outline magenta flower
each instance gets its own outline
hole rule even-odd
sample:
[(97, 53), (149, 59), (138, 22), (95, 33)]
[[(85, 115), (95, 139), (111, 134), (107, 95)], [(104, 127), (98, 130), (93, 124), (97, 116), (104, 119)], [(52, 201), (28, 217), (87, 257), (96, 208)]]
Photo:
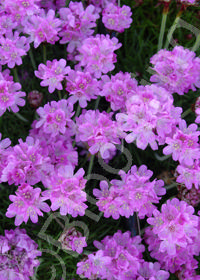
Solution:
[(165, 194), (166, 192), (164, 188), (162, 188), (165, 183), (161, 180), (155, 180), (152, 182), (148, 181), (153, 174), (153, 171), (147, 170), (147, 166), (143, 165), (138, 168), (134, 166), (129, 170), (127, 174), (122, 170), (118, 173), (121, 177), (121, 180), (111, 180), (110, 182), (111, 186), (109, 187), (107, 181), (100, 181), (100, 190), (96, 189), (93, 190), (93, 194), (97, 197), (98, 201), (96, 203), (100, 211), (104, 212), (104, 216), (107, 218), (111, 216), (113, 219), (117, 219), (121, 216), (130, 217), (134, 212), (138, 212), (138, 216), (143, 219), (146, 215), (150, 217), (156, 208), (152, 203), (158, 203), (160, 199), (159, 195), (160, 196)]
[(98, 79), (93, 78), (89, 72), (82, 72), (78, 71), (70, 70), (67, 77), (66, 78), (67, 81), (66, 86), (66, 90), (69, 92), (70, 96), (67, 100), (71, 103), (74, 104), (78, 101), (81, 108), (85, 108), (87, 106), (87, 102), (91, 100), (92, 99), (96, 99), (99, 94), (100, 90), (100, 82), (96, 80)]
[(0, 236), (0, 258), (1, 264), (0, 275), (0, 279), (5, 280), (13, 280), (18, 279), (29, 280), (34, 274), (34, 268), (38, 267), (40, 263), (36, 258), (43, 254), (37, 250), (38, 245), (26, 234), (26, 230), (24, 229), (15, 228), (14, 230), (5, 230), (5, 236)]
[(131, 10), (129, 6), (124, 5), (121, 7), (118, 6), (113, 4), (114, 3), (109, 3), (105, 8), (102, 13), (102, 21), (107, 29), (113, 30), (117, 31), (121, 33), (125, 31), (123, 30), (129, 28), (132, 22), (132, 17), (131, 19), (132, 14)]
[(152, 76), (150, 80), (165, 88), (172, 93), (176, 92), (180, 95), (187, 93), (190, 89), (194, 91), (196, 90), (195, 86), (198, 87), (200, 86), (199, 78), (200, 60), (195, 54), (195, 53), (187, 49), (185, 49), (181, 46), (177, 46), (171, 51), (161, 50), (151, 58), (150, 62), (154, 65), (153, 69), (156, 73)]
[(117, 60), (116, 61), (116, 56), (114, 53), (114, 51), (121, 47), (122, 43), (118, 43), (118, 39), (114, 37), (111, 40), (109, 35), (101, 35), (97, 34), (96, 37), (90, 37), (86, 39), (82, 42), (82, 46), (79, 47), (78, 50), (81, 53), (74, 58), (79, 61), (80, 61), (78, 65), (79, 67), (83, 66), (86, 71), (89, 72), (95, 76), (95, 78), (100, 78), (103, 72), (104, 75), (105, 74), (114, 69), (114, 64)]
[(21, 85), (18, 83), (13, 82), (13, 77), (11, 76), (9, 76), (10, 71), (8, 69), (8, 73), (7, 71), (0, 73), (0, 117), (8, 108), (8, 110), (12, 110), (15, 113), (19, 111), (18, 105), (19, 106), (23, 106), (25, 105), (25, 101), (22, 97), (26, 96), (25, 92), (19, 91), (21, 89)]
[(37, 223), (38, 221), (38, 215), (43, 217), (43, 213), (40, 211), (49, 212), (50, 208), (47, 203), (43, 202), (48, 198), (42, 197), (40, 196), (41, 190), (40, 188), (34, 188), (29, 185), (24, 183), (24, 184), (20, 185), (17, 190), (16, 195), (10, 195), (9, 198), (13, 203), (9, 206), (5, 215), (9, 218), (16, 216), (15, 221), (15, 225), (18, 226), (24, 221), (26, 224), (30, 216), (30, 218), (33, 223)]
[(41, 64), (39, 65), (38, 70), (39, 71), (35, 71), (35, 76), (43, 80), (40, 84), (42, 86), (48, 86), (48, 89), (50, 93), (52, 93), (56, 90), (54, 89), (62, 90), (63, 88), (62, 84), (61, 83), (64, 79), (66, 75), (69, 72), (70, 68), (68, 65), (66, 68), (66, 60), (62, 59), (58, 60), (54, 59), (51, 63), (51, 61), (47, 61), (46, 64), (48, 65)]
[(21, 57), (27, 54), (27, 52), (29, 49), (30, 48), (29, 41), (26, 37), (22, 36), (19, 37), (19, 34), (16, 30), (14, 34), (14, 36), (12, 33), (8, 34), (6, 38), (3, 36), (0, 37), (0, 64), (3, 65), (7, 64), (9, 66), (8, 67), (12, 68), (16, 65), (14, 64), (20, 65), (22, 64), (22, 60)]
[(38, 120), (35, 124), (35, 128), (41, 128), (44, 132), (45, 133), (50, 135), (53, 137), (59, 135), (60, 133), (63, 134), (67, 131), (66, 127), (68, 127), (68, 132), (70, 135), (74, 135), (74, 123), (71, 119), (74, 113), (73, 110), (73, 105), (66, 100), (64, 100), (64, 99), (57, 102), (53, 101), (44, 105), (44, 108), (40, 107), (37, 110), (37, 112), (40, 117), (39, 122)]
[(51, 210), (55, 211), (60, 208), (60, 214), (65, 215), (69, 214), (73, 217), (77, 217), (79, 215), (83, 216), (85, 214), (85, 210), (88, 206), (84, 203), (86, 200), (86, 194), (83, 190), (85, 187), (86, 181), (87, 180), (83, 179), (84, 171), (81, 167), (74, 175), (73, 167), (69, 165), (70, 166), (65, 166), (61, 167), (50, 177), (44, 183), (45, 187), (49, 189), (49, 190), (43, 192), (43, 195), (47, 198), (45, 199), (50, 199), (51, 203)]
[(30, 16), (24, 28), (24, 33), (26, 33), (31, 36), (30, 37), (30, 41), (34, 43), (34, 47), (37, 48), (41, 43), (46, 42), (51, 44), (55, 44), (55, 42), (59, 40), (58, 33), (60, 29), (61, 22), (62, 21), (56, 18), (55, 17), (55, 11), (50, 9), (46, 15), (43, 9), (41, 9), (39, 15), (34, 15)]
[(95, 12), (95, 7), (92, 5), (87, 6), (85, 10), (84, 9), (82, 2), (74, 2), (70, 1), (69, 6), (69, 8), (61, 8), (59, 11), (60, 17), (62, 21), (62, 28), (60, 32), (59, 31), (59, 35), (61, 38), (60, 43), (63, 44), (69, 43), (67, 49), (68, 53), (73, 53), (77, 48), (78, 47), (82, 45), (82, 41), (87, 38), (93, 34), (94, 30), (93, 28), (96, 27), (96, 21), (99, 17), (99, 14)]
[(104, 112), (100, 113), (97, 109), (96, 111), (88, 110), (81, 114), (76, 120), (77, 129), (76, 138), (76, 142), (80, 141), (85, 142), (89, 145), (89, 153), (94, 154), (100, 152), (102, 159), (110, 159), (113, 153), (116, 149), (115, 144), (120, 144), (119, 133), (117, 126), (115, 121), (112, 121), (112, 113), (108, 113)]

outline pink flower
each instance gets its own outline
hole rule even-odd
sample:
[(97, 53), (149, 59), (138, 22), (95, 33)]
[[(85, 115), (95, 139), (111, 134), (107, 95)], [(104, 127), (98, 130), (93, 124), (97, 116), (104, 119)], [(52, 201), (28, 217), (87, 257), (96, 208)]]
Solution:
[(131, 19), (132, 14), (131, 10), (129, 6), (124, 5), (121, 7), (118, 6), (113, 4), (114, 3), (109, 3), (105, 8), (102, 13), (102, 21), (104, 24), (106, 28), (120, 32), (124, 32), (124, 29), (129, 28), (132, 22), (132, 17)]
[(62, 90), (63, 88), (62, 84), (61, 83), (64, 79), (66, 74), (69, 72), (70, 68), (69, 66), (65, 67), (66, 65), (66, 60), (62, 59), (58, 60), (54, 59), (51, 63), (51, 61), (47, 61), (46, 64), (48, 65), (40, 64), (38, 68), (39, 71), (35, 71), (35, 76), (43, 80), (40, 84), (42, 86), (48, 86), (48, 89), (50, 93), (52, 93), (56, 90), (54, 89)]
[(82, 42), (82, 46), (79, 47), (78, 50), (81, 53), (74, 58), (79, 61), (80, 61), (78, 65), (78, 67), (79, 67), (83, 66), (87, 72), (89, 72), (95, 76), (95, 78), (100, 78), (103, 72), (103, 74), (105, 74), (114, 69), (114, 64), (117, 60), (116, 61), (116, 56), (114, 53), (114, 51), (121, 47), (121, 43), (118, 43), (118, 38), (117, 40), (114, 36), (111, 40), (109, 35), (102, 35), (97, 34), (96, 37), (90, 37), (86, 39)]
[(60, 29), (61, 22), (62, 21), (56, 18), (55, 17), (55, 11), (50, 9), (46, 15), (43, 9), (41, 9), (39, 15), (34, 15), (30, 16), (24, 28), (24, 32), (30, 35), (30, 38), (31, 42), (34, 42), (34, 47), (37, 48), (42, 42), (46, 42), (51, 44), (55, 44), (55, 42), (59, 40), (58, 33)]
[(35, 189), (29, 185), (24, 183), (25, 184), (20, 185), (17, 190), (16, 195), (10, 195), (9, 198), (13, 203), (9, 206), (5, 215), (9, 218), (16, 216), (15, 221), (15, 225), (18, 226), (24, 221), (26, 224), (30, 216), (30, 218), (33, 223), (37, 223), (38, 221), (38, 215), (43, 217), (43, 213), (39, 210), (41, 210), (45, 212), (49, 212), (50, 208), (47, 203), (43, 202), (47, 199), (45, 198), (40, 196), (41, 190), (40, 188), (35, 188)]

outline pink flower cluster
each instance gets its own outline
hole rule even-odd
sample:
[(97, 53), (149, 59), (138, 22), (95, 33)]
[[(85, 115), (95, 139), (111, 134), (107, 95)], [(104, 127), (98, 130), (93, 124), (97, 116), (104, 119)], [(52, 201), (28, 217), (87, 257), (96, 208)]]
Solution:
[(108, 5), (111, 3), (115, 4), (116, 6), (116, 0), (86, 0), (90, 3), (88, 4), (93, 4), (100, 13), (102, 10), (103, 9)]
[(142, 280), (146, 279), (157, 280), (161, 279), (166, 280), (169, 278), (169, 273), (160, 269), (160, 265), (157, 263), (152, 263), (144, 262), (142, 258), (142, 252), (144, 252), (144, 245), (141, 244), (141, 239), (139, 236), (131, 237), (129, 232), (122, 233), (120, 230), (112, 236), (107, 236), (100, 242), (94, 240), (94, 244), (98, 249), (98, 251), (94, 253), (87, 256), (87, 258), (77, 264), (77, 273), (82, 277), (86, 277), (89, 279), (97, 279), (115, 280), (119, 279), (128, 280), (128, 279), (135, 280)]
[(83, 252), (83, 247), (86, 247), (87, 245), (86, 241), (86, 237), (83, 237), (80, 231), (76, 230), (76, 228), (75, 227), (71, 227), (62, 233), (58, 240), (61, 244), (62, 249), (64, 249), (70, 251), (72, 250), (75, 251), (80, 254)]
[(106, 100), (110, 102), (110, 106), (113, 111), (122, 110), (120, 111), (125, 111), (125, 104), (128, 98), (132, 96), (135, 91), (136, 93), (137, 85), (137, 81), (133, 78), (130, 77), (132, 76), (128, 73), (124, 73), (120, 72), (115, 75), (111, 75), (111, 79), (110, 77), (106, 75), (101, 77), (102, 81), (103, 81), (102, 90), (100, 93), (101, 96), (105, 96)]
[(198, 97), (195, 103), (195, 112), (196, 116), (197, 116), (195, 121), (196, 123), (200, 123), (200, 97)]
[(63, 100), (57, 101), (59, 102), (53, 101), (44, 105), (44, 108), (40, 107), (36, 110), (40, 118), (35, 124), (35, 128), (39, 128), (43, 130), (44, 134), (49, 134), (49, 136), (54, 137), (60, 134), (65, 134), (66, 130), (67, 130), (70, 135), (74, 135), (74, 123), (72, 119), (70, 118), (74, 115), (73, 109), (73, 105), (66, 100), (62, 99)]
[(87, 143), (89, 147), (89, 151), (91, 154), (95, 154), (99, 152), (103, 159), (107, 159), (111, 158), (113, 154), (116, 150), (115, 144), (120, 144), (120, 140), (119, 138), (120, 134), (115, 121), (112, 120), (113, 113), (108, 113), (104, 112), (100, 113), (97, 109), (96, 111), (92, 110), (88, 110), (83, 112), (76, 120), (76, 125), (77, 129), (76, 136), (76, 142), (82, 141)]
[[(10, 73), (11, 72), (7, 69), (2, 72), (0, 72), (0, 116), (3, 115), (6, 110), (11, 110), (15, 113), (19, 111), (18, 105), (19, 106), (23, 106), (25, 105), (25, 101), (22, 97), (26, 96), (25, 92), (19, 91), (21, 88), (21, 87), (20, 83), (16, 83), (13, 81), (13, 77), (9, 75)], [(0, 69), (1, 71), (1, 67)]]
[(200, 80), (199, 76), (200, 66), (200, 58), (196, 57), (195, 52), (185, 49), (181, 46), (177, 46), (171, 51), (167, 51), (169, 50), (162, 49), (156, 54), (152, 57), (150, 61), (154, 66), (152, 69), (156, 72), (155, 73), (150, 80), (165, 88), (172, 93), (177, 93), (181, 95), (188, 92), (190, 89), (194, 91), (196, 90), (195, 86), (199, 88), (200, 86)]
[(81, 46), (83, 40), (87, 38), (93, 34), (94, 30), (93, 28), (96, 27), (96, 21), (99, 17), (99, 13), (95, 12), (95, 7), (92, 5), (87, 6), (87, 7), (84, 11), (84, 8), (82, 2), (74, 2), (70, 1), (69, 6), (69, 8), (61, 8), (59, 11), (61, 21), (62, 19), (62, 24), (61, 29), (59, 33), (59, 35), (61, 38), (60, 43), (63, 44), (69, 43), (67, 49), (68, 53), (73, 53), (77, 48), (77, 47)]
[[(154, 210), (152, 218), (148, 218), (147, 222), (153, 226), (146, 229), (145, 240), (149, 246), (148, 248), (151, 252), (151, 256), (156, 259), (160, 262), (162, 268), (167, 270), (172, 273), (179, 272), (183, 273), (188, 273), (188, 275), (192, 275), (195, 273), (195, 269), (198, 267), (198, 263), (193, 256), (198, 256), (200, 251), (199, 240), (199, 229), (200, 221), (198, 216), (194, 215), (194, 208), (183, 201), (179, 201), (176, 197), (171, 200), (167, 200), (166, 204), (162, 204), (161, 211)], [(178, 278), (181, 279), (194, 279), (189, 277), (190, 278)]]
[(31, 36), (30, 37), (30, 41), (34, 43), (34, 47), (37, 48), (41, 43), (46, 42), (51, 44), (55, 44), (55, 42), (59, 40), (58, 33), (60, 31), (60, 27), (62, 22), (61, 20), (55, 17), (55, 11), (50, 9), (46, 14), (44, 10), (40, 8), (40, 13), (29, 17), (24, 28), (24, 33), (26, 33)]
[(20, 65), (22, 64), (22, 60), (21, 57), (25, 55), (29, 49), (30, 48), (29, 41), (25, 36), (19, 36), (19, 32), (15, 31), (15, 33), (9, 33), (6, 37), (2, 36), (0, 36), (0, 64), (3, 65), (7, 64), (9, 68), (14, 68), (15, 64)]
[(153, 176), (153, 172), (147, 169), (147, 168), (144, 164), (138, 168), (134, 165), (128, 172), (127, 175), (122, 169), (119, 173), (121, 180), (111, 180), (110, 185), (111, 183), (110, 189), (106, 181), (101, 181), (100, 184), (101, 191), (97, 189), (93, 189), (93, 193), (98, 199), (97, 205), (100, 211), (103, 211), (106, 218), (112, 216), (113, 219), (117, 219), (121, 216), (130, 217), (135, 212), (137, 212), (140, 218), (144, 218), (146, 214), (149, 218), (157, 207), (152, 204), (154, 203), (158, 203), (161, 197), (157, 197), (163, 195), (167, 192), (163, 187), (164, 183), (162, 180), (156, 180), (156, 179), (151, 182), (148, 180)]
[(69, 103), (74, 104), (78, 101), (81, 108), (85, 108), (87, 106), (87, 102), (92, 100), (90, 99), (96, 99), (100, 92), (100, 82), (96, 80), (98, 79), (93, 78), (91, 74), (88, 72), (83, 72), (72, 70), (70, 70), (67, 77), (66, 78), (66, 87), (67, 93), (68, 91), (70, 95), (68, 99)]
[(126, 142), (130, 143), (136, 141), (137, 147), (144, 150), (147, 146), (149, 144), (153, 150), (158, 149), (158, 144), (162, 146), (165, 142), (167, 136), (171, 135), (181, 117), (182, 108), (176, 107), (173, 106), (173, 99), (171, 95), (164, 88), (153, 85), (141, 86), (132, 91), (132, 95), (126, 101), (126, 108), (125, 112), (116, 114), (116, 118), (117, 122), (121, 130), (125, 132), (130, 132), (125, 137)]
[(64, 59), (60, 59), (59, 61), (55, 59), (52, 61), (47, 60), (46, 65), (45, 65), (41, 63), (38, 68), (38, 71), (35, 71), (35, 76), (43, 80), (40, 84), (42, 86), (48, 86), (48, 89), (49, 93), (52, 93), (56, 90), (54, 89), (61, 90), (63, 89), (62, 83), (61, 83), (64, 79), (66, 75), (69, 72), (70, 68), (68, 65), (66, 68), (66, 60)]
[(86, 180), (82, 178), (85, 172), (84, 172), (83, 168), (79, 169), (74, 175), (73, 167), (70, 165), (61, 167), (54, 173), (50, 176), (43, 182), (44, 186), (49, 189), (42, 193), (46, 199), (50, 199), (51, 203), (51, 207), (52, 211), (54, 211), (60, 208), (60, 214), (65, 216), (68, 214), (72, 215), (72, 217), (76, 217), (79, 215), (84, 216), (87, 206), (84, 202), (86, 201), (86, 193), (82, 190), (85, 188)]
[(108, 29), (120, 32), (120, 33), (124, 32), (124, 29), (129, 28), (132, 22), (132, 17), (131, 19), (132, 14), (131, 10), (129, 6), (124, 5), (121, 7), (118, 6), (113, 4), (114, 3), (109, 3), (105, 8), (102, 13), (102, 21), (107, 29)]
[(0, 236), (0, 263), (1, 261), (0, 270), (0, 279), (7, 280), (14, 280), (18, 279), (29, 280), (31, 276), (33, 276), (34, 272), (34, 268), (38, 267), (40, 263), (36, 258), (42, 254), (41, 252), (37, 250), (38, 245), (26, 234), (26, 230), (17, 228), (14, 230), (5, 230), (5, 236)]
[(117, 60), (116, 59), (116, 54), (114, 54), (114, 51), (120, 48), (122, 44), (118, 43), (118, 39), (114, 37), (112, 38), (107, 34), (106, 36), (102, 34), (100, 35), (98, 34), (94, 37), (90, 37), (84, 40), (78, 50), (80, 53), (74, 58), (79, 61), (80, 61), (77, 67), (79, 67), (83, 66), (85, 71), (87, 71), (94, 75), (95, 78), (100, 78), (103, 72), (104, 75), (105, 74), (114, 69), (114, 64)]
[(1, 178), (1, 182), (8, 182), (9, 185), (13, 184), (17, 185), (22, 184), (26, 182), (29, 184), (33, 185), (39, 182), (53, 170), (53, 167), (50, 162), (50, 158), (45, 155), (41, 146), (39, 139), (35, 140), (32, 137), (28, 136), (25, 143), (21, 140), (23, 139), (19, 139), (19, 144), (15, 145), (14, 147), (10, 147), (7, 154), (7, 160), (6, 158), (7, 164), (3, 167)]
[(34, 188), (29, 185), (24, 183), (25, 184), (20, 185), (17, 190), (16, 195), (10, 195), (9, 198), (13, 203), (9, 205), (8, 210), (7, 208), (6, 216), (9, 218), (16, 216), (15, 221), (15, 225), (18, 226), (24, 221), (26, 224), (30, 216), (30, 218), (33, 223), (37, 223), (38, 221), (38, 215), (43, 217), (43, 213), (40, 211), (49, 212), (50, 208), (47, 203), (43, 202), (48, 199), (44, 197), (41, 197), (41, 189), (39, 188)]
[(59, 10), (60, 8), (65, 7), (66, 1), (64, 0), (53, 0), (55, 1), (49, 0), (39, 0), (41, 1), (37, 4), (42, 8), (47, 10), (51, 9), (55, 10)]

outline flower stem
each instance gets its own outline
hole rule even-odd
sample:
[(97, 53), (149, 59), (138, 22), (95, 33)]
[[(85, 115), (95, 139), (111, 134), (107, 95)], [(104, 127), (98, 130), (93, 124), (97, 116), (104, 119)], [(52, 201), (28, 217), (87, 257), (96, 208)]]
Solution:
[(177, 15), (175, 20), (174, 20), (173, 24), (170, 29), (168, 33), (166, 42), (164, 48), (167, 49), (171, 41), (172, 37), (173, 34), (175, 30), (178, 25), (180, 18), (183, 12), (183, 10), (180, 10)]
[(60, 101), (62, 98), (61, 92), (62, 91), (58, 90), (58, 95)]
[(100, 98), (102, 97), (98, 96), (98, 98), (96, 100), (95, 107), (95, 111), (97, 109), (100, 101)]
[(32, 65), (34, 70), (37, 70), (36, 64), (34, 58), (31, 47), (29, 50), (29, 56), (31, 60)]
[(94, 160), (95, 155), (91, 155), (91, 157), (88, 169), (87, 176), (87, 178), (88, 180), (92, 171)]
[(15, 113), (15, 114), (18, 118), (24, 122), (28, 122), (29, 121), (25, 118), (19, 113)]
[(162, 47), (163, 43), (163, 39), (165, 31), (167, 16), (169, 11), (169, 4), (167, 3), (168, 5), (165, 5), (163, 9), (162, 19), (161, 24), (159, 36), (158, 46), (157, 51), (159, 51)]
[(191, 108), (189, 108), (184, 112), (182, 113), (181, 118), (184, 118), (185, 117), (192, 112)]
[(192, 51), (195, 51), (199, 48), (200, 44), (200, 32), (197, 37), (196, 41), (193, 47), (192, 46)]
[(21, 82), (19, 80), (18, 73), (16, 68), (13, 68), (13, 73), (15, 82)]

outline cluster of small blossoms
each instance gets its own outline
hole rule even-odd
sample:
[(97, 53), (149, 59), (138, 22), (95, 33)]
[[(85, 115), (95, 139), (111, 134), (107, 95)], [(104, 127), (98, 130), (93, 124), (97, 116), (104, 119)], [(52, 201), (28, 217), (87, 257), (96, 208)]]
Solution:
[(138, 236), (131, 238), (130, 232), (123, 233), (119, 231), (112, 236), (107, 236), (100, 242), (94, 240), (94, 244), (98, 249), (98, 251), (94, 253), (87, 256), (87, 259), (82, 261), (77, 264), (77, 274), (78, 274), (89, 279), (107, 279), (105, 280), (123, 279), (125, 280), (132, 279), (136, 280), (138, 275), (138, 271), (140, 268), (140, 264), (143, 262), (142, 257), (142, 253), (145, 250), (144, 245), (141, 244), (141, 238)]
[(177, 93), (181, 95), (188, 92), (190, 89), (194, 91), (196, 90), (195, 86), (200, 88), (199, 70), (200, 72), (200, 58), (196, 57), (195, 52), (185, 49), (181, 46), (177, 46), (171, 51), (167, 51), (169, 50), (162, 49), (156, 54), (152, 57), (150, 61), (154, 66), (152, 69), (156, 72), (150, 79), (151, 82), (154, 82), (161, 86), (165, 88), (172, 93)]
[(34, 42), (34, 47), (37, 48), (41, 43), (46, 42), (51, 44), (55, 44), (55, 42), (59, 40), (58, 33), (59, 32), (61, 28), (60, 28), (62, 21), (59, 19), (55, 17), (55, 11), (50, 9), (46, 14), (44, 10), (40, 8), (40, 13), (36, 15), (33, 15), (29, 17), (24, 28), (24, 33), (26, 33), (31, 36), (29, 38), (31, 42)]
[(138, 212), (138, 216), (143, 219), (146, 214), (149, 218), (157, 207), (152, 204), (154, 203), (158, 203), (161, 197), (157, 197), (163, 195), (167, 192), (163, 187), (164, 183), (162, 180), (156, 180), (156, 179), (151, 182), (148, 180), (153, 176), (153, 172), (147, 169), (147, 168), (144, 164), (138, 168), (134, 166), (129, 170), (127, 174), (121, 170), (119, 174), (122, 180), (111, 180), (110, 185), (111, 183), (110, 189), (106, 181), (101, 181), (100, 186), (101, 190), (95, 189), (94, 188), (93, 193), (98, 199), (97, 205), (100, 211), (104, 212), (104, 216), (107, 218), (111, 216), (113, 219), (117, 219), (121, 216), (130, 217), (134, 212)]
[(74, 104), (78, 101), (81, 108), (85, 108), (87, 106), (87, 102), (92, 100), (90, 99), (96, 99), (100, 92), (101, 83), (94, 78), (93, 78), (89, 72), (83, 72), (72, 70), (70, 70), (67, 77), (66, 78), (66, 91), (69, 92), (70, 97), (68, 99), (69, 103)]
[(3, 139), (1, 141), (2, 135), (0, 132), (0, 178), (2, 174), (2, 171), (7, 164), (8, 164), (8, 159), (7, 161), (8, 157), (10, 148), (9, 147), (11, 143), (10, 139), (9, 138)]
[(35, 140), (40, 139), (40, 145), (43, 150), (43, 154), (44, 154), (50, 158), (50, 163), (54, 166), (54, 170), (57, 170), (60, 166), (71, 165), (74, 169), (78, 162), (78, 153), (72, 145), (72, 139), (69, 134), (67, 129), (65, 133), (66, 134), (59, 134), (55, 136), (53, 136), (47, 133), (44, 133), (44, 131), (42, 127), (38, 128), (34, 128), (38, 121), (35, 120), (32, 125), (32, 129), (30, 131), (30, 136), (34, 138)]
[(8, 64), (6, 65), (10, 68), (14, 68), (15, 65), (21, 65), (22, 61), (21, 57), (25, 55), (27, 55), (26, 54), (30, 47), (29, 43), (29, 39), (24, 36), (19, 36), (19, 32), (15, 31), (13, 35), (13, 33), (9, 33), (6, 37), (2, 36), (0, 36), (0, 64), (3, 65)]
[(94, 29), (92, 29), (96, 27), (96, 21), (99, 17), (99, 14), (95, 11), (95, 7), (92, 5), (87, 6), (87, 7), (84, 11), (84, 8), (82, 2), (74, 2), (70, 1), (69, 6), (69, 8), (61, 8), (59, 11), (60, 18), (62, 21), (61, 29), (59, 33), (60, 38), (60, 43), (63, 44), (69, 43), (67, 49), (68, 53), (73, 53), (82, 43), (82, 41), (90, 36), (94, 33)]
[[(18, 105), (19, 106), (23, 106), (25, 105), (25, 101), (22, 97), (26, 96), (25, 92), (19, 91), (21, 88), (21, 87), (20, 83), (16, 83), (13, 81), (13, 77), (9, 75), (10, 73), (11, 72), (7, 69), (2, 72), (0, 72), (0, 116), (2, 116), (7, 109), (10, 110), (11, 110), (15, 113), (19, 111)], [(1, 67), (0, 69), (1, 71)]]
[(16, 216), (15, 221), (15, 225), (18, 226), (24, 221), (26, 224), (29, 219), (30, 218), (33, 223), (37, 223), (38, 221), (38, 215), (43, 217), (43, 213), (40, 211), (49, 212), (50, 208), (47, 203), (43, 202), (48, 199), (44, 197), (41, 197), (41, 189), (39, 188), (35, 188), (25, 183), (20, 185), (19, 186), (17, 192), (16, 190), (16, 195), (10, 195), (9, 198), (13, 203), (10, 204), (8, 208), (6, 213), (6, 217), (11, 218), (15, 216)]
[(195, 5), (197, 1), (195, 0), (177, 0), (178, 2), (188, 5)]
[(66, 130), (67, 131), (69, 135), (74, 135), (75, 131), (74, 130), (74, 123), (72, 119), (71, 118), (74, 114), (73, 109), (73, 105), (66, 100), (63, 99), (57, 102), (55, 101), (51, 101), (51, 102), (44, 105), (44, 109), (43, 107), (39, 107), (36, 112), (38, 113), (39, 117), (40, 117), (38, 121), (34, 124), (35, 128), (39, 128), (43, 130), (44, 134), (49, 134), (49, 136), (54, 137), (60, 134), (65, 134)]
[(13, 184), (18, 185), (26, 182), (29, 184), (33, 185), (39, 182), (53, 170), (53, 167), (50, 162), (50, 158), (42, 152), (45, 151), (41, 148), (39, 139), (35, 140), (29, 136), (26, 138), (26, 142), (23, 142), (22, 139), (19, 139), (19, 144), (9, 148), (6, 161), (7, 163), (2, 170), (2, 174), (0, 180), (2, 182), (8, 182), (9, 185)]
[(41, 63), (38, 68), (38, 71), (35, 71), (35, 76), (43, 80), (40, 84), (42, 86), (48, 86), (48, 89), (49, 93), (52, 93), (56, 90), (54, 89), (61, 90), (63, 89), (62, 83), (61, 83), (70, 70), (70, 68), (68, 65), (66, 68), (66, 63), (67, 63), (65, 59), (60, 59), (59, 61), (55, 59), (52, 61), (47, 60), (46, 65), (45, 65)]
[(135, 91), (132, 91), (132, 96), (129, 97), (126, 102), (126, 111), (122, 113), (117, 113), (116, 118), (117, 122), (122, 131), (130, 133), (125, 136), (126, 142), (130, 143), (136, 141), (137, 147), (144, 150), (147, 146), (149, 144), (153, 150), (158, 149), (158, 144), (162, 146), (165, 142), (167, 136), (171, 135), (181, 117), (182, 108), (176, 107), (173, 106), (173, 99), (171, 95), (164, 88), (153, 85), (148, 86), (138, 86)]
[(33, 276), (34, 272), (34, 268), (38, 267), (40, 263), (36, 258), (42, 254), (39, 250), (37, 250), (38, 245), (26, 234), (26, 230), (17, 228), (14, 230), (5, 230), (5, 236), (0, 236), (0, 279), (7, 280), (13, 280), (18, 279), (29, 280), (31, 276)]
[(110, 106), (113, 111), (122, 110), (120, 111), (125, 111), (125, 104), (128, 98), (131, 97), (136, 90), (137, 86), (137, 81), (133, 78), (130, 77), (132, 76), (128, 73), (124, 73), (120, 72), (115, 75), (111, 75), (111, 79), (110, 77), (106, 75), (101, 77), (103, 83), (102, 87), (102, 91), (100, 93), (101, 96), (105, 96), (106, 100), (110, 102)]
[(132, 14), (131, 10), (129, 6), (124, 5), (121, 7), (118, 6), (113, 4), (114, 3), (109, 3), (102, 12), (102, 21), (107, 29), (108, 29), (120, 32), (124, 32), (124, 29), (129, 28), (132, 22), (132, 17), (131, 19)]
[[(17, 23), (18, 27), (21, 25), (24, 26), (26, 23), (27, 18), (39, 12), (39, 8), (38, 3), (40, 0), (2, 0), (0, 4), (0, 7), (3, 12), (7, 15), (8, 20), (10, 20), (13, 22)], [(11, 27), (13, 28), (17, 27), (15, 25)]]
[(113, 113), (109, 113), (103, 112), (101, 113), (97, 110), (89, 110), (87, 111), (83, 111), (81, 115), (76, 119), (76, 125), (77, 129), (76, 136), (76, 142), (82, 141), (87, 143), (89, 147), (89, 152), (94, 155), (99, 152), (103, 159), (109, 159), (116, 150), (115, 144), (120, 144), (120, 132), (118, 129), (116, 122), (112, 120)]
[(68, 214), (72, 215), (72, 217), (76, 217), (79, 215), (84, 216), (87, 206), (84, 202), (86, 201), (86, 194), (83, 190), (85, 187), (86, 181), (83, 177), (85, 172), (84, 172), (83, 168), (80, 169), (74, 174), (73, 168), (70, 164), (69, 166), (64, 166), (60, 167), (57, 171), (47, 178), (45, 180), (43, 183), (48, 190), (45, 190), (42, 194), (46, 199), (50, 199), (51, 203), (51, 207), (52, 211), (60, 209), (60, 214), (65, 216)]
[(95, 78), (100, 78), (103, 72), (103, 74), (105, 74), (114, 69), (114, 63), (117, 62), (116, 56), (117, 55), (113, 52), (118, 49), (123, 45), (120, 43), (118, 43), (118, 39), (114, 37), (112, 38), (107, 34), (106, 36), (102, 34), (98, 34), (94, 37), (90, 37), (86, 39), (82, 42), (82, 45), (78, 48), (79, 54), (74, 58), (78, 61), (80, 61), (78, 65), (76, 65), (78, 69), (79, 68), (84, 67), (84, 70), (93, 74)]
[[(154, 210), (152, 218), (148, 218), (147, 221), (153, 227), (147, 227), (145, 235), (145, 240), (149, 246), (148, 248), (151, 253), (151, 256), (156, 259), (160, 262), (162, 268), (167, 270), (173, 273), (181, 271), (185, 271), (193, 273), (198, 266), (198, 262), (194, 258), (195, 255), (198, 256), (200, 251), (199, 242), (199, 217), (194, 215), (194, 208), (183, 201), (179, 201), (176, 197), (171, 200), (167, 200), (166, 204), (162, 204), (161, 211)], [(185, 279), (184, 277), (179, 279)]]
[(80, 254), (83, 252), (83, 247), (86, 247), (87, 245), (86, 241), (86, 237), (83, 237), (81, 233), (82, 232), (77, 231), (75, 227), (71, 227), (62, 233), (58, 240), (61, 244), (62, 249), (68, 250), (72, 251), (71, 250), (75, 251)]

